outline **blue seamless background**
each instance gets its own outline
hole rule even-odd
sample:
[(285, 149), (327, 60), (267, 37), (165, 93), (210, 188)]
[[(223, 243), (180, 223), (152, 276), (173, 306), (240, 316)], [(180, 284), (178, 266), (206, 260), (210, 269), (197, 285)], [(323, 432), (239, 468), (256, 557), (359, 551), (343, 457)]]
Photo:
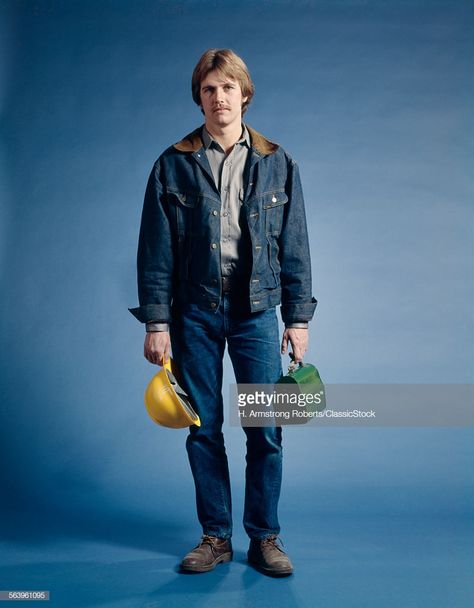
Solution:
[[(193, 493), (184, 447), (185, 432), (159, 429), (147, 418), (141, 396), (154, 370), (142, 357), (143, 330), (126, 310), (136, 304), (135, 259), (142, 200), (148, 172), (162, 150), (201, 123), (202, 115), (191, 99), (190, 76), (198, 57), (208, 47), (230, 47), (245, 58), (256, 84), (256, 96), (246, 116), (248, 123), (284, 146), (300, 165), (307, 206), (314, 274), (314, 293), (320, 302), (311, 329), (311, 344), (307, 359), (317, 364), (326, 382), (435, 382), (472, 383), (473, 83), (473, 2), (464, 1), (228, 1), (48, 2), (1, 2), (0, 95), (3, 141), (1, 149), (1, 368), (2, 384), (0, 483), (4, 512), (31, 512), (47, 519), (96, 514), (182, 521), (194, 518)], [(472, 507), (472, 431), (467, 429), (297, 429), (285, 431), (285, 484), (282, 509), (308, 508), (313, 512), (420, 512), (466, 514)], [(226, 430), (236, 496), (241, 496), (243, 481), (243, 435), (239, 428)], [(228, 364), (225, 387), (234, 380)]]

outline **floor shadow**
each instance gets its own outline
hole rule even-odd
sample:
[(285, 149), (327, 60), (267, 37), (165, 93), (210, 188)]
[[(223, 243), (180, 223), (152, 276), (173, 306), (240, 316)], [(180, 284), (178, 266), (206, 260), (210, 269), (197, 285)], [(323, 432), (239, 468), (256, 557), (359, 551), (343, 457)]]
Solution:
[(182, 557), (199, 538), (199, 530), (192, 531), (192, 522), (181, 523), (171, 517), (166, 519), (124, 510), (95, 511), (77, 510), (72, 509), (68, 511), (30, 512), (3, 513), (0, 531), (3, 540), (31, 546), (32, 545), (62, 539), (78, 539), (86, 541), (115, 544), (127, 547), (153, 551), (178, 557)]

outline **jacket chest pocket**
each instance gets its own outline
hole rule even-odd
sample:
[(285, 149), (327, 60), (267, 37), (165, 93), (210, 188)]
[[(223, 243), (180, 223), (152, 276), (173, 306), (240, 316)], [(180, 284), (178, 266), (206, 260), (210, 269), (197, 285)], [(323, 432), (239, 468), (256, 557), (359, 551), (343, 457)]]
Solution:
[(263, 215), (265, 219), (265, 231), (267, 235), (279, 236), (281, 232), (285, 207), (285, 205), (288, 201), (288, 197), (284, 191), (276, 191), (265, 193), (262, 198), (262, 205)]
[(192, 236), (196, 225), (195, 214), (197, 211), (198, 195), (168, 190), (167, 195), (171, 213), (175, 223), (177, 238), (177, 266), (179, 279), (184, 280), (189, 278), (190, 260), (193, 254), (192, 250), (194, 242)]
[(171, 210), (175, 220), (178, 238), (180, 240), (192, 233), (195, 222), (193, 219), (196, 210), (198, 199), (197, 195), (184, 192), (172, 191), (168, 190), (167, 195)]

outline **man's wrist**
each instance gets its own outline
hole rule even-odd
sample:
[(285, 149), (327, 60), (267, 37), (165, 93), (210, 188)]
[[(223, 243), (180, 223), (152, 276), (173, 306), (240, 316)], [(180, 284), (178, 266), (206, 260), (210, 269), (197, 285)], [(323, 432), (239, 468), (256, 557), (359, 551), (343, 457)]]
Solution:
[(146, 331), (147, 333), (158, 332), (169, 332), (169, 324), (167, 323), (151, 321), (146, 323)]

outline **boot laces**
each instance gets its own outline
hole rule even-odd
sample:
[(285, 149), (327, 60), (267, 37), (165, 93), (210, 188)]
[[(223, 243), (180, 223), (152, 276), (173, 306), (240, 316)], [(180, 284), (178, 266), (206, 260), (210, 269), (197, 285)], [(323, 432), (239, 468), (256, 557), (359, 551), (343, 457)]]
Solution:
[(210, 535), (203, 535), (200, 542), (200, 545), (207, 544), (208, 544), (212, 547), (215, 547), (216, 542), (219, 540), (218, 538)]
[(262, 548), (266, 546), (276, 547), (277, 549), (281, 550), (281, 547), (278, 545), (284, 546), (282, 540), (276, 535), (272, 535), (262, 539), (261, 544)]

